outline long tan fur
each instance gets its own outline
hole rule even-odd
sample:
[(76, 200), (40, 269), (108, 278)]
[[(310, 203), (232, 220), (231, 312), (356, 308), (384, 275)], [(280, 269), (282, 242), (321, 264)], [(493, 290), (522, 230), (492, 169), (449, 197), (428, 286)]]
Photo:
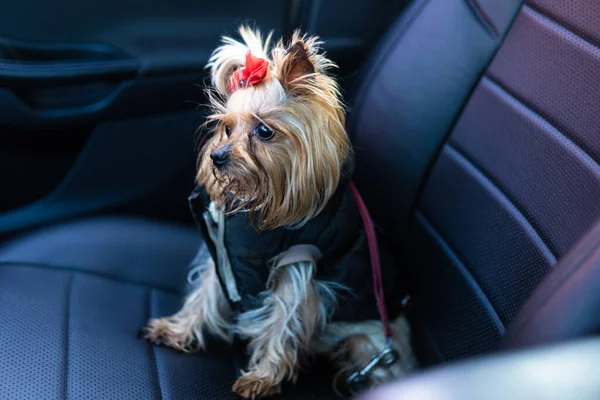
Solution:
[(273, 271), (270, 281), (271, 287), (264, 300), (262, 307), (240, 314), (235, 329), (236, 333), (242, 337), (250, 340), (249, 349), (251, 356), (247, 370), (232, 388), (243, 397), (252, 398), (274, 394), (280, 390), (283, 381), (295, 381), (302, 362), (310, 353), (311, 341), (315, 334), (323, 330), (335, 303), (335, 286), (314, 280), (315, 267), (310, 263), (302, 262), (287, 266), (280, 271)]
[[(197, 182), (205, 187), (213, 203), (224, 212), (247, 212), (258, 230), (267, 230), (282, 227), (299, 228), (322, 211), (338, 186), (343, 165), (351, 150), (345, 128), (344, 110), (337, 82), (327, 73), (335, 66), (320, 50), (321, 41), (295, 32), (289, 42), (280, 41), (270, 49), (271, 33), (264, 39), (260, 31), (241, 26), (239, 32), (241, 41), (226, 37), (210, 58), (211, 88), (206, 91), (213, 111), (207, 120), (208, 138), (199, 157)], [(334, 310), (337, 286), (315, 280), (315, 264), (302, 262), (273, 269), (260, 307), (233, 318), (211, 260), (204, 270), (201, 284), (192, 291), (181, 310), (175, 316), (150, 320), (145, 336), (154, 342), (163, 343), (182, 351), (195, 351), (205, 346), (204, 333), (209, 332), (229, 341), (234, 334), (249, 339), (250, 363), (232, 388), (242, 397), (255, 399), (279, 392), (283, 382), (295, 380), (304, 359), (311, 354), (323, 352), (331, 355), (338, 366), (340, 380), (352, 368), (365, 364), (382, 346), (382, 336), (375, 333), (373, 321), (362, 324), (329, 324), (329, 317)], [(269, 65), (265, 78), (259, 84), (237, 88), (230, 94), (229, 83), (237, 68), (243, 68), (248, 50), (256, 57), (268, 59)], [(215, 168), (209, 154), (225, 146), (228, 150), (228, 162), (225, 168)], [(275, 133), (269, 140), (259, 139), (255, 131), (258, 124), (263, 124)], [(376, 379), (402, 375), (404, 371), (376, 371)], [(408, 335), (401, 320), (395, 331)]]
[[(326, 72), (335, 65), (320, 53), (318, 39), (305, 37), (296, 32), (287, 46), (281, 41), (266, 55), (267, 42), (260, 44), (260, 32), (253, 33), (243, 26), (239, 31), (244, 43), (228, 38), (224, 39), (225, 43), (215, 51), (210, 63), (213, 84), (219, 93), (210, 95), (214, 113), (209, 120), (214, 122), (212, 137), (201, 155), (197, 181), (208, 189), (211, 198), (231, 212), (248, 211), (260, 229), (271, 229), (283, 226), (299, 227), (318, 214), (325, 206), (337, 187), (343, 162), (350, 149), (348, 138), (344, 128), (344, 111), (337, 82)], [(232, 94), (227, 91), (227, 84), (236, 66), (240, 66), (248, 49), (269, 60), (269, 72), (265, 80), (259, 85), (238, 90)], [(232, 159), (226, 171), (220, 172), (215, 170), (208, 156), (213, 150), (232, 143)], [(266, 144), (252, 136), (252, 129), (260, 121), (275, 132), (275, 137)], [(226, 125), (233, 131), (229, 138), (226, 134)]]
[(227, 342), (231, 342), (231, 330), (230, 309), (217, 278), (213, 259), (208, 259), (200, 279), (200, 285), (188, 295), (181, 310), (171, 317), (158, 318), (150, 320), (145, 330), (145, 337), (153, 342), (166, 345), (184, 352), (195, 352), (205, 347), (204, 331), (218, 336)]

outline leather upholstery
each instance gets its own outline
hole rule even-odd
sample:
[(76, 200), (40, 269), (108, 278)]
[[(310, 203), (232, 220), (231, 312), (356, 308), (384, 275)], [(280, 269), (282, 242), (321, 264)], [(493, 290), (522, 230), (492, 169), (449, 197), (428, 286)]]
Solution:
[[(493, 55), (522, 0), (474, 2), (462, 0), (415, 0), (392, 27), (367, 65), (363, 81), (357, 92), (348, 127), (356, 152), (357, 166), (355, 180), (366, 202), (371, 205), (370, 212), (382, 227), (400, 243), (426, 172), (477, 81)], [(494, 32), (490, 31), (485, 15), (493, 15)], [(481, 4), (476, 9), (472, 4)]]
[[(185, 280), (185, 270), (198, 249), (199, 237), (194, 229), (132, 219), (104, 218), (74, 222), (18, 239), (0, 250), (0, 317), (3, 321), (0, 344), (0, 397), (8, 399), (84, 399), (226, 398), (235, 374), (232, 354), (225, 345), (215, 341), (203, 355), (184, 355), (165, 348), (157, 348), (137, 338), (137, 332), (149, 317), (167, 315), (177, 310), (181, 302), (181, 287)], [(189, 385), (199, 378), (210, 385)]]
[[(572, 245), (600, 218), (600, 143), (598, 136), (600, 102), (596, 94), (600, 89), (600, 50), (589, 38), (597, 33), (598, 2), (583, 1), (571, 7), (541, 0), (520, 7), (515, 1), (512, 10), (519, 11), (508, 33), (502, 38), (511, 20), (509, 13), (500, 13), (511, 3), (486, 1), (423, 3), (410, 28), (397, 38), (359, 102), (355, 115), (353, 137), (357, 146), (357, 172), (374, 214), (399, 246), (398, 254), (415, 299), (415, 322), (422, 361), (426, 363), (475, 355), (495, 349), (526, 299)], [(502, 43), (486, 70), (496, 46)], [(446, 18), (431, 16), (443, 11)]]
[[(195, 228), (131, 218), (105, 217), (77, 221), (47, 229), (22, 237), (0, 247), (0, 319), (4, 321), (0, 333), (0, 398), (19, 400), (46, 399), (208, 399), (236, 399), (230, 388), (239, 371), (242, 349), (231, 347), (219, 340), (209, 340), (206, 351), (195, 354), (183, 354), (167, 348), (153, 346), (136, 336), (149, 317), (169, 316), (180, 308), (186, 280), (186, 272), (199, 247), (200, 236)], [(298, 387), (286, 390), (286, 398), (332, 398), (328, 369), (318, 366), (314, 375), (301, 377)]]
[[(396, 247), (397, 261), (414, 298), (415, 341), (423, 364), (477, 355), (496, 349), (505, 335), (505, 348), (515, 348), (598, 333), (599, 270), (600, 168), (599, 125), (600, 61), (598, 21), (600, 9), (595, 0), (582, 0), (570, 7), (560, 0), (533, 0), (521, 8), (520, 0), (414, 0), (370, 59), (348, 125), (357, 153), (356, 181), (376, 220)], [(58, 225), (16, 240), (0, 248), (0, 344), (0, 392), (5, 398), (232, 399), (230, 387), (239, 369), (239, 352), (215, 341), (206, 352), (187, 356), (137, 340), (136, 333), (148, 317), (171, 314), (181, 304), (186, 269), (199, 244), (199, 234), (191, 228), (127, 218), (103, 218)], [(284, 393), (284, 398), (332, 398), (327, 374), (317, 372)], [(434, 374), (413, 381), (418, 389), (440, 382), (442, 388), (457, 382)], [(508, 380), (513, 377), (508, 363), (500, 362)], [(477, 381), (460, 377), (467, 386)]]
[(554, 343), (591, 335), (600, 335), (600, 319), (597, 314), (600, 307), (600, 222), (598, 222), (569, 252), (543, 281), (524, 305), (516, 319), (511, 323), (509, 331), (503, 339), (502, 347), (508, 349), (514, 349), (543, 344)]
[[(4, 264), (12, 262), (37, 268), (71, 271), (100, 276), (119, 281), (159, 288), (175, 293), (181, 293), (185, 286), (186, 278), (186, 269), (201, 242), (199, 235), (193, 228), (132, 218), (112, 217), (104, 217), (97, 219), (87, 219), (40, 230), (12, 241), (0, 247), (0, 263)], [(132, 263), (141, 268), (131, 268)], [(166, 264), (173, 267), (165, 268)]]

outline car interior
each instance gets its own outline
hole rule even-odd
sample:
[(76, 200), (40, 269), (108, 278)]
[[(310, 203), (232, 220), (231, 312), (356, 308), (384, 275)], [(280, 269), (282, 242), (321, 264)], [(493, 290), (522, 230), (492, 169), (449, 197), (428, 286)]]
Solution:
[[(600, 355), (600, 2), (596, 0), (259, 0), (61, 1), (22, 0), (3, 4), (0, 20), (0, 375), (0, 399), (235, 399), (231, 386), (243, 367), (244, 346), (212, 339), (205, 351), (187, 355), (137, 338), (147, 319), (172, 314), (180, 307), (187, 289), (187, 272), (201, 242), (186, 201), (193, 187), (200, 130), (206, 114), (203, 87), (207, 82), (206, 62), (222, 35), (232, 35), (241, 22), (288, 38), (296, 27), (321, 37), (328, 55), (340, 66), (336, 71), (348, 106), (347, 128), (356, 154), (355, 182), (385, 240), (393, 245), (396, 266), (406, 293), (386, 293), (400, 303), (407, 292), (412, 300), (406, 310), (412, 325), (412, 342), (421, 368), (411, 376), (361, 395), (369, 399), (600, 399), (597, 363)], [(336, 399), (326, 359), (306, 368), (297, 383), (286, 385), (279, 399)]]

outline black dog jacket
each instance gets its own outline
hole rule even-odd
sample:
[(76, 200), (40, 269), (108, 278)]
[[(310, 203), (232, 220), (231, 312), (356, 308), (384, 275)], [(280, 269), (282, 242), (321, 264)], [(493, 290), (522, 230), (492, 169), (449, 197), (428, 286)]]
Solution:
[[(375, 302), (367, 241), (360, 215), (348, 185), (351, 167), (347, 166), (334, 194), (322, 212), (298, 229), (280, 228), (259, 232), (252, 224), (246, 212), (230, 214), (209, 211), (210, 201), (203, 186), (197, 186), (189, 197), (190, 208), (215, 263), (220, 284), (235, 312), (243, 312), (259, 307), (266, 292), (268, 279), (274, 264), (290, 264), (295, 261), (307, 261), (312, 260), (316, 262), (316, 279), (340, 284), (349, 289), (338, 291), (338, 306), (331, 319), (341, 321), (355, 321), (369, 319), (379, 319)], [(385, 247), (379, 245), (386, 292), (390, 293), (394, 288), (395, 274)], [(391, 318), (395, 314), (388, 304)]]

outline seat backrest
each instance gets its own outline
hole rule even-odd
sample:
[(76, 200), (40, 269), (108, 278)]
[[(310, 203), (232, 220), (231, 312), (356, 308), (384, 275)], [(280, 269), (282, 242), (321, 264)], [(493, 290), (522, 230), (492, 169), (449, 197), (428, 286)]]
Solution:
[(565, 254), (600, 217), (600, 1), (531, 0), (524, 3), (518, 0), (416, 0), (395, 25), (372, 60), (369, 72), (359, 92), (349, 127), (357, 153), (357, 181), (375, 217), (399, 249), (398, 256), (415, 300), (417, 334), (423, 348), (422, 358), (436, 361), (469, 356), (494, 349), (525, 301), (547, 273), (553, 269)]

